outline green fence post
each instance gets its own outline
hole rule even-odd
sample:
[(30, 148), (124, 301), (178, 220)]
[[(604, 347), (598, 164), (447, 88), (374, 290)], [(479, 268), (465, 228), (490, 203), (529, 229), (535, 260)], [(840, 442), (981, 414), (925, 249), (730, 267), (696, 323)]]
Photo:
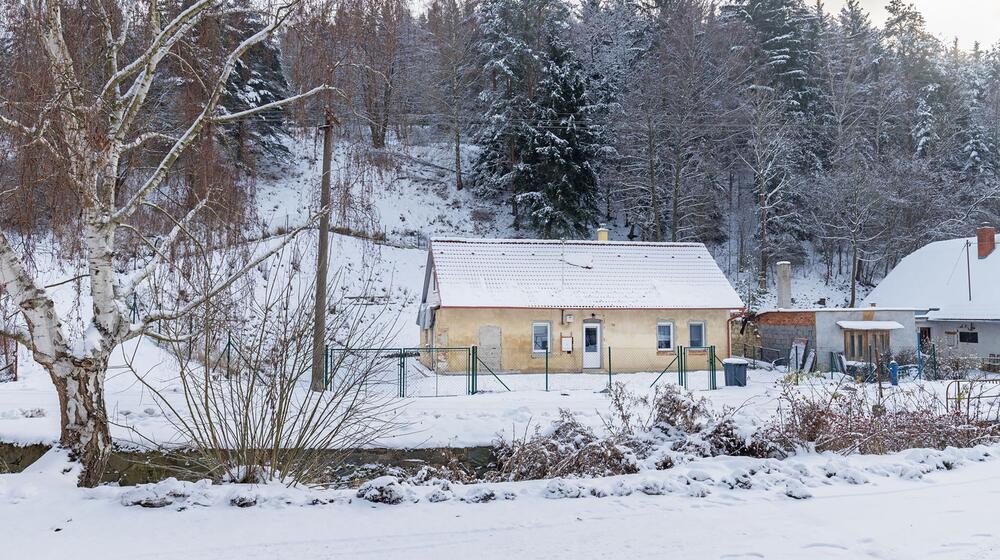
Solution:
[(682, 347), (683, 357), (683, 387), (688, 390), (688, 365), (687, 361), (688, 355), (688, 347)]
[(478, 390), (478, 369), (477, 365), (478, 359), (478, 346), (474, 345), (470, 348), (471, 360), (471, 372), (472, 390), (471, 394), (477, 394)]
[(548, 392), (549, 390), (549, 350), (550, 349), (546, 348), (545, 355), (545, 391)]
[(932, 367), (934, 374), (934, 379), (940, 379), (938, 368), (938, 363), (936, 355), (936, 344), (932, 344), (931, 349), (931, 353)]
[(683, 346), (677, 346), (677, 356), (678, 374), (677, 383), (679, 386), (683, 386)]
[(399, 352), (399, 394), (400, 398), (406, 398), (406, 350), (400, 347)]
[(608, 388), (610, 392), (612, 382), (612, 349), (609, 345), (608, 350)]
[(329, 378), (329, 365), (330, 351), (328, 345), (324, 345), (324, 367), (323, 372), (324, 388), (328, 390), (330, 385)]
[(710, 375), (709, 384), (709, 389), (714, 390), (717, 388), (716, 379), (715, 352), (715, 345), (709, 347), (709, 377)]

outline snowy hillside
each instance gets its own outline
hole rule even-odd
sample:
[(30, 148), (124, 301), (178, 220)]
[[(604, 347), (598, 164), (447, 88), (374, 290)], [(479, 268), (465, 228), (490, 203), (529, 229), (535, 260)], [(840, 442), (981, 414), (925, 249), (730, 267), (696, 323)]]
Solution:
[[(436, 235), (466, 236), (475, 235), (494, 237), (508, 235), (510, 226), (509, 214), (466, 189), (459, 192), (454, 186), (453, 147), (447, 144), (416, 146), (391, 145), (387, 150), (379, 151), (349, 143), (336, 143), (331, 168), (334, 214), (331, 227), (351, 230), (371, 236), (383, 235), (390, 244), (415, 245), (420, 239)], [(296, 137), (289, 147), (292, 154), (290, 162), (261, 177), (257, 185), (257, 211), (266, 228), (271, 231), (301, 224), (318, 206), (318, 195), (322, 169), (321, 138), (308, 134)], [(340, 211), (346, 204), (350, 211)]]

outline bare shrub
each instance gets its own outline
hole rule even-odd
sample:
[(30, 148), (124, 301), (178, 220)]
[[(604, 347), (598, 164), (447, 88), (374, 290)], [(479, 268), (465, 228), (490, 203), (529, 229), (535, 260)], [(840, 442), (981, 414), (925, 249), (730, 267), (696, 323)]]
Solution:
[(674, 385), (667, 385), (662, 388), (658, 386), (653, 398), (653, 407), (655, 424), (662, 428), (671, 428), (690, 433), (702, 430), (712, 418), (706, 399), (702, 398), (696, 398), (691, 392)]
[(979, 371), (982, 365), (982, 358), (963, 354), (956, 348), (949, 347), (944, 344), (938, 344), (934, 359), (930, 366), (923, 369), (925, 378), (933, 380), (952, 380), (965, 379), (975, 376)]
[(881, 398), (873, 387), (841, 384), (831, 388), (821, 385), (804, 389), (786, 384), (781, 394), (779, 409), (769, 428), (772, 438), (787, 451), (803, 448), (844, 453), (882, 454), (917, 448), (969, 447), (998, 440), (997, 422), (974, 419), (962, 414), (948, 412), (944, 403), (933, 394), (921, 387), (897, 388)]
[[(395, 389), (385, 386), (395, 378), (394, 368), (387, 367), (382, 352), (350, 353), (351, 359), (330, 360), (327, 391), (309, 391), (312, 359), (313, 287), (280, 255), (258, 273), (256, 286), (239, 305), (242, 326), (223, 335), (216, 331), (227, 328), (227, 322), (213, 322), (210, 313), (192, 334), (178, 331), (179, 325), (166, 324), (163, 339), (179, 361), (179, 395), (150, 382), (142, 372), (135, 373), (151, 392), (181, 438), (194, 472), (227, 482), (257, 482), (279, 480), (287, 483), (329, 484), (333, 470), (343, 464), (350, 450), (366, 445), (395, 428)], [(386, 307), (368, 305), (369, 299), (332, 286), (327, 293), (340, 294), (339, 300), (329, 302), (328, 337), (344, 348), (384, 348), (395, 329)], [(227, 340), (226, 367), (216, 367), (219, 350), (210, 346), (219, 340)], [(193, 338), (206, 346), (203, 352), (191, 353), (187, 342)], [(349, 288), (367, 293), (372, 290), (369, 282)], [(144, 439), (168, 454), (175, 450)]]
[(555, 423), (551, 433), (543, 433), (536, 427), (534, 434), (530, 436), (526, 435), (509, 442), (501, 439), (495, 446), (496, 469), (486, 477), (495, 480), (514, 481), (576, 476), (606, 476), (639, 472), (634, 457), (628, 448), (620, 444), (618, 437), (600, 438), (589, 428), (583, 425), (568, 411), (560, 410), (560, 417)]
[(637, 395), (627, 390), (623, 383), (615, 383), (610, 390), (609, 415), (602, 417), (607, 436), (599, 437), (570, 413), (563, 409), (550, 434), (536, 428), (533, 435), (516, 438), (510, 442), (501, 439), (495, 444), (496, 470), (488, 475), (495, 480), (529, 480), (562, 477), (590, 477), (637, 473), (642, 460), (657, 469), (673, 468), (677, 454), (700, 457), (722, 455), (772, 457), (781, 455), (781, 449), (756, 430), (749, 434), (741, 433), (733, 419), (734, 410), (727, 410), (718, 416), (712, 413), (706, 400), (674, 385), (660, 386), (650, 395)]

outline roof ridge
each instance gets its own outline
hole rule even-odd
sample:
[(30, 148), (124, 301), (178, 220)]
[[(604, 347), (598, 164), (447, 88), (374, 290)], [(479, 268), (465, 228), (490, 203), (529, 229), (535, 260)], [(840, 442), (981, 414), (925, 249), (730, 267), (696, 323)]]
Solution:
[(561, 240), (539, 239), (491, 238), (432, 237), (430, 242), (449, 243), (482, 244), (498, 245), (502, 244), (535, 245), (594, 245), (601, 246), (605, 245), (626, 246), (689, 247), (706, 247), (705, 243), (693, 242), (659, 242), (611, 240), (607, 241), (591, 240)]

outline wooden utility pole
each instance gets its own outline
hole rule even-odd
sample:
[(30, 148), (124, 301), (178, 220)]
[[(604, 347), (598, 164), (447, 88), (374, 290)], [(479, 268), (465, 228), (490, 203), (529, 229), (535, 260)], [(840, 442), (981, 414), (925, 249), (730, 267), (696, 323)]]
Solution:
[(332, 137), (334, 120), (330, 111), (326, 108), (323, 129), (323, 156), (320, 200), (321, 214), (319, 229), (314, 313), (313, 352), (310, 390), (323, 392), (326, 388), (326, 321), (327, 283), (329, 263), (329, 245), (331, 186)]

